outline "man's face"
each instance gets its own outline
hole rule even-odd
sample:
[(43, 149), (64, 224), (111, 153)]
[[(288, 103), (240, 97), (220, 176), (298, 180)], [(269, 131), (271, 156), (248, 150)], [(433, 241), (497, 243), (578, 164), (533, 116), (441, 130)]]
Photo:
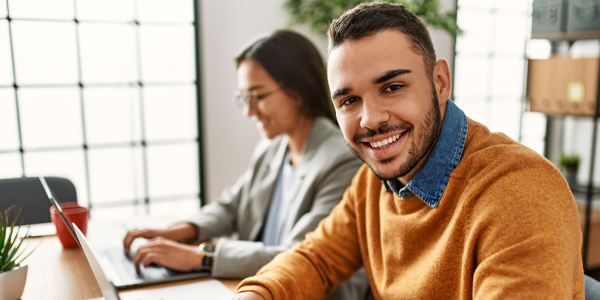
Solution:
[[(348, 40), (335, 48), (330, 54), (328, 66), (328, 77), (338, 121), (350, 149), (368, 165), (380, 179), (398, 178), (405, 184), (413, 178), (426, 160), (437, 139), (440, 129), (447, 98), (438, 102), (438, 90), (439, 80), (435, 79), (440, 69), (438, 65), (434, 68), (433, 79), (426, 72), (423, 57), (411, 50), (411, 44), (404, 34), (396, 30), (383, 30), (374, 35), (353, 41)], [(447, 97), (445, 92), (439, 95)]]

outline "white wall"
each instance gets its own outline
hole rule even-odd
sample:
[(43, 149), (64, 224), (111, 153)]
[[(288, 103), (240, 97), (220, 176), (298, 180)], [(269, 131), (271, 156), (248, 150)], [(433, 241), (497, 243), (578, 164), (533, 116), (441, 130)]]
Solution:
[(259, 138), (259, 134), (253, 122), (244, 118), (242, 113), (230, 99), (237, 87), (234, 57), (248, 42), (258, 35), (271, 32), (286, 26), (287, 16), (282, 7), (284, 0), (234, 0), (222, 1), (210, 0), (198, 1), (201, 12), (201, 31), (203, 124), (205, 160), (205, 189), (206, 200), (210, 201), (220, 195), (221, 191), (234, 183), (247, 167), (254, 147)]
[[(451, 74), (453, 74), (454, 61), (455, 51), (455, 42), (453, 37), (442, 29), (430, 28), (430, 35), (432, 39), (436, 53), (437, 59), (445, 59), (449, 64)], [(456, 11), (456, 5), (455, 0), (440, 0), (444, 11)]]
[[(205, 163), (205, 194), (208, 201), (217, 197), (224, 188), (233, 184), (237, 178), (247, 168), (252, 151), (259, 137), (253, 122), (244, 118), (241, 112), (230, 99), (237, 86), (233, 58), (238, 51), (252, 39), (258, 35), (286, 27), (288, 20), (288, 14), (282, 7), (285, 0), (230, 0), (226, 1), (208, 0), (202, 1), (198, 0), (201, 13), (201, 33), (203, 124)], [(430, 30), (438, 58), (446, 58), (451, 65), (454, 57), (454, 39), (440, 30)], [(306, 25), (292, 28), (310, 37), (324, 56), (326, 52), (326, 39), (310, 33)], [(445, 7), (454, 8), (454, 0), (441, 0)]]

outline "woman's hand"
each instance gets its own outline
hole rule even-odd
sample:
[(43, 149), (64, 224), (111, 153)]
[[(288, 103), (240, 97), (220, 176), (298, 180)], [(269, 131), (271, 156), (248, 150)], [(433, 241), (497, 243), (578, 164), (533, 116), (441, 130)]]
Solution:
[(230, 300), (266, 300), (260, 294), (253, 292), (243, 292), (233, 296)]
[(181, 223), (165, 229), (136, 229), (128, 231), (123, 241), (124, 250), (127, 255), (130, 251), (130, 247), (132, 243), (135, 239), (140, 237), (143, 238), (150, 239), (158, 237), (162, 237), (174, 241), (180, 241), (191, 240), (197, 236), (197, 230), (195, 226), (190, 223)]
[(202, 260), (204, 256), (204, 252), (200, 250), (197, 246), (192, 246), (183, 244), (161, 237), (152, 238), (147, 244), (141, 246), (135, 254), (133, 260), (135, 267), (139, 272), (139, 265), (140, 263), (147, 266), (153, 263), (175, 270), (184, 272), (203, 267), (202, 266)]

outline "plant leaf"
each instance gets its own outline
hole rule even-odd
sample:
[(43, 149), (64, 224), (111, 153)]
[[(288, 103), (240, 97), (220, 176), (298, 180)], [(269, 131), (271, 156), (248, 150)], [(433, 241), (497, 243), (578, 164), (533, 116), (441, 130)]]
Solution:
[[(37, 249), (37, 246), (23, 258), (21, 258), (26, 251), (19, 251), (23, 244), (24, 238), (19, 238), (19, 233), (22, 227), (23, 218), (19, 219), (21, 212), (20, 208), (15, 217), (10, 223), (9, 220), (10, 212), (13, 207), (11, 206), (3, 213), (5, 214), (0, 213), (0, 273), (12, 270), (14, 268), (20, 265), (20, 263), (30, 255), (33, 251)], [(20, 225), (16, 225), (18, 221)]]
[[(339, 18), (344, 12), (364, 2), (373, 2), (373, 0), (287, 0), (283, 5), (291, 17), (288, 27), (298, 24), (308, 23), (312, 31), (322, 36), (326, 36), (330, 23), (335, 19)], [(458, 27), (457, 24), (456, 12), (444, 13), (440, 11), (442, 7), (439, 0), (383, 0), (382, 2), (401, 4), (414, 13), (427, 25), (443, 29), (454, 37), (463, 33)]]

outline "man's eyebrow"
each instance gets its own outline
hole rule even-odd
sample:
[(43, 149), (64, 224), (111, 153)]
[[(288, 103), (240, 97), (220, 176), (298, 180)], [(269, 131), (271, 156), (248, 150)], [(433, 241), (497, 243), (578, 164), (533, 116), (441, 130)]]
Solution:
[(408, 69), (393, 69), (395, 70), (390, 70), (381, 76), (373, 80), (373, 84), (379, 84), (387, 81), (397, 76), (411, 73), (412, 71)]
[(343, 89), (339, 89), (333, 92), (331, 96), (331, 99), (335, 99), (337, 97), (349, 94), (353, 90), (350, 88), (341, 88)]

